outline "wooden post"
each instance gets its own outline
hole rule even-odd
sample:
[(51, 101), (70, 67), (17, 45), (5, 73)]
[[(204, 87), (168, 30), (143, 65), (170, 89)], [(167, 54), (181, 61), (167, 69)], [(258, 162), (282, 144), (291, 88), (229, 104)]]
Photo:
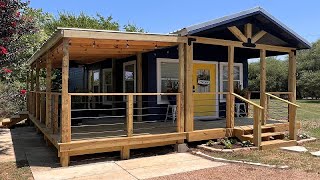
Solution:
[(52, 127), (52, 122), (51, 124), (52, 118), (52, 97), (51, 93), (52, 83), (51, 76), (52, 72), (52, 65), (51, 58), (48, 53), (47, 55), (46, 62), (46, 96), (46, 127), (51, 129)]
[[(116, 83), (117, 81), (116, 80), (117, 74), (116, 59), (112, 59), (112, 85), (113, 93), (116, 93), (117, 91), (117, 83)], [(116, 108), (117, 107), (116, 104), (117, 96), (112, 96), (112, 108)], [(112, 115), (115, 116), (117, 112), (118, 111), (112, 111)]]
[(256, 146), (260, 148), (261, 144), (261, 120), (262, 122), (261, 117), (262, 117), (261, 114), (261, 109), (257, 108), (259, 107), (254, 106), (254, 110), (253, 114), (254, 118), (253, 137), (253, 142), (255, 145)]
[(194, 116), (193, 103), (194, 105), (193, 98), (193, 86), (192, 82), (193, 68), (193, 42), (186, 44), (185, 53), (186, 54), (185, 57), (186, 58), (185, 65), (185, 130), (186, 132), (190, 132), (193, 131), (194, 127)]
[[(139, 53), (137, 55), (137, 91), (138, 93), (142, 93), (142, 87), (143, 89), (142, 84), (143, 86), (142, 81), (143, 81), (142, 78), (142, 55), (143, 54)], [(137, 113), (139, 116), (137, 118), (138, 121), (142, 121), (142, 116), (141, 116), (143, 111), (142, 110), (142, 96), (140, 95), (138, 96), (137, 97)]]
[(267, 97), (265, 93), (266, 93), (266, 50), (262, 49), (260, 51), (260, 107), (261, 105), (264, 109), (262, 111), (262, 124), (265, 125), (267, 120), (267, 108), (266, 99)]
[[(133, 95), (127, 95), (127, 100), (126, 117), (127, 135), (127, 137), (132, 137), (133, 135)], [(123, 146), (121, 150), (121, 159), (129, 159), (130, 157), (130, 150), (129, 146)]]
[(39, 63), (37, 60), (36, 65), (36, 85), (35, 89), (36, 93), (36, 120), (38, 120), (39, 122), (40, 118), (40, 93), (39, 95), (40, 87), (39, 74), (40, 66), (39, 68)]
[(232, 94), (234, 91), (234, 48), (233, 46), (229, 46), (228, 49), (228, 92), (226, 100), (226, 121), (226, 128), (234, 128), (234, 112), (235, 102), (235, 98)]
[(52, 119), (53, 119), (52, 133), (54, 134), (58, 132), (58, 116), (59, 118), (58, 114), (59, 110), (58, 112), (59, 108), (58, 110), (59, 102), (59, 95), (57, 94), (55, 95), (54, 96), (54, 101), (53, 101), (54, 103)]
[(253, 24), (249, 23), (245, 25), (245, 36), (249, 39), (250, 38), (251, 40), (252, 36), (252, 25)]
[[(180, 101), (176, 104), (180, 107), (176, 109), (179, 109), (178, 113), (179, 113), (178, 117), (180, 118), (177, 122), (177, 126), (178, 132), (184, 132), (185, 116), (184, 107), (184, 93), (185, 85), (184, 87), (185, 77), (185, 45), (184, 43), (180, 43), (178, 48), (179, 54), (179, 87), (178, 92), (181, 94), (177, 97), (179, 100)], [(178, 121), (181, 123), (179, 124), (178, 125)]]
[(40, 122), (45, 122), (46, 118), (46, 94), (41, 93), (40, 96)]
[[(35, 101), (36, 103), (35, 98), (35, 93), (33, 92), (31, 98), (28, 100), (31, 102), (29, 102), (31, 110), (31, 113), (34, 117), (35, 115), (35, 106), (36, 108), (35, 103), (36, 105)], [(30, 91), (35, 91), (34, 90), (34, 70), (33, 66), (31, 66), (30, 77)]]
[[(296, 103), (296, 57), (295, 53), (296, 53), (295, 51), (289, 53), (289, 75), (288, 80), (289, 78), (288, 87), (288, 91), (292, 93), (292, 94), (289, 95), (289, 101), (293, 103)], [(297, 140), (297, 136), (296, 117), (296, 107), (292, 105), (289, 105), (289, 138), (292, 140)]]
[[(70, 109), (69, 104), (70, 106), (68, 91), (68, 86), (69, 66), (69, 40), (70, 39), (67, 38), (63, 39), (63, 49), (62, 70), (62, 112), (61, 117), (62, 115), (61, 124), (61, 142), (63, 143), (67, 143), (71, 141), (71, 128)], [(67, 152), (62, 152), (60, 156), (60, 162), (62, 166), (68, 166), (70, 158)]]
[(26, 95), (26, 101), (27, 111), (30, 112), (30, 108), (29, 103), (30, 99), (29, 101), (30, 94), (29, 92), (30, 90), (29, 84), (30, 82), (30, 73), (29, 75), (30, 71), (28, 70), (27, 70), (26, 85), (27, 94)]

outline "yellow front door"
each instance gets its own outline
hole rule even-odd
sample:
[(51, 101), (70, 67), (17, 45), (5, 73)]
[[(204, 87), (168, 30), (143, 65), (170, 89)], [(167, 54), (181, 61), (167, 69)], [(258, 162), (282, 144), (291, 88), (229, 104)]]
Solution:
[(194, 108), (194, 115), (195, 117), (199, 117), (218, 116), (217, 97), (219, 97), (215, 94), (217, 85), (216, 78), (216, 71), (217, 69), (216, 64), (194, 63), (193, 66), (193, 76)]

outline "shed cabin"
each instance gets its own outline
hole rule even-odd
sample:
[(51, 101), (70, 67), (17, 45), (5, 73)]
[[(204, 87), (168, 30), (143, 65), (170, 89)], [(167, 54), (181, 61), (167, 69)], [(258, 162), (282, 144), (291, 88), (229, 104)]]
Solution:
[[(120, 151), (122, 159), (129, 159), (131, 149), (160, 146), (228, 137), (236, 137), (241, 140), (249, 140), (261, 149), (265, 149), (296, 144), (296, 135), (301, 123), (296, 118), (296, 109), (300, 106), (296, 105), (296, 50), (310, 48), (310, 44), (305, 40), (261, 8), (255, 8), (229, 16), (184, 28), (169, 34), (135, 33), (88, 29), (66, 28), (59, 28), (45, 44), (30, 58), (27, 82), (28, 86), (27, 102), (29, 118), (39, 132), (43, 133), (46, 140), (57, 148), (62, 166), (68, 166), (70, 156), (115, 151)], [(288, 92), (266, 92), (266, 56), (289, 55)], [(261, 63), (260, 72), (260, 82), (259, 101), (252, 100), (248, 94), (242, 92), (248, 88), (248, 59), (259, 58)], [(282, 116), (271, 116), (272, 106), (275, 102), (283, 104), (277, 110)], [(285, 131), (289, 131), (289, 141), (283, 140)], [(46, 77), (39, 76), (46, 73)]]

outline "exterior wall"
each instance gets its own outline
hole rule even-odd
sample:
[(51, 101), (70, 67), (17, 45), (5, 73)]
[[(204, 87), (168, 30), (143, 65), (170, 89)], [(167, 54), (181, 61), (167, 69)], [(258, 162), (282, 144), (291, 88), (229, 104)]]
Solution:
[[(142, 77), (143, 92), (150, 93), (157, 92), (157, 58), (178, 59), (178, 51), (177, 47), (173, 47), (169, 48), (156, 50), (152, 52), (144, 53), (142, 57), (142, 64), (143, 68)], [(194, 60), (210, 61), (223, 62), (227, 62), (227, 47), (214, 46), (199, 44), (195, 44), (193, 54), (194, 52)], [(70, 77), (70, 89), (75, 88), (75, 85), (79, 85), (82, 83), (78, 82), (81, 78), (77, 77), (82, 73), (86, 74), (86, 79), (82, 80), (83, 87), (86, 86), (85, 89), (88, 89), (87, 83), (88, 75), (89, 70), (100, 70), (100, 84), (102, 84), (102, 78), (103, 74), (102, 72), (104, 68), (112, 68), (112, 59), (89, 65), (88, 65), (83, 69), (87, 69), (84, 71), (74, 71)], [(123, 59), (119, 59), (115, 61), (116, 70), (113, 80), (116, 81), (116, 92), (123, 92), (123, 63), (131, 61), (136, 61), (136, 57), (133, 56), (128, 58)], [(244, 53), (235, 52), (235, 63), (243, 63), (243, 86), (244, 88), (248, 87), (248, 62), (245, 56), (239, 56)], [(144, 100), (143, 106), (154, 107), (167, 107), (167, 104), (157, 104), (157, 96), (148, 96), (150, 97), (143, 96), (143, 102)], [(151, 109), (143, 110), (143, 114), (166, 114), (166, 108), (162, 108), (160, 109)], [(225, 106), (225, 102), (219, 102), (219, 110), (224, 110)], [(118, 104), (113, 107), (125, 107), (125, 102)], [(123, 97), (117, 96), (115, 101), (123, 101)], [(226, 112), (220, 111), (219, 116), (224, 117)], [(144, 117), (144, 120), (154, 119), (154, 117)], [(166, 117), (163, 115), (156, 119), (163, 119)], [(100, 107), (110, 107), (110, 106), (101, 104)], [(102, 92), (102, 85), (100, 85), (100, 92)], [(220, 77), (217, 77), (219, 82)], [(124, 113), (123, 111), (118, 113)], [(219, 83), (217, 86), (219, 87)]]

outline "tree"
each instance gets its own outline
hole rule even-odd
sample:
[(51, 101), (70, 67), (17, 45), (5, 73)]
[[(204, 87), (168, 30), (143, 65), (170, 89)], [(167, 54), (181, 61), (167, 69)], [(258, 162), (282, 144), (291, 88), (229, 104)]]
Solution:
[(298, 51), (297, 56), (297, 95), (298, 97), (309, 98), (309, 97), (314, 98), (319, 98), (320, 96), (320, 92), (319, 90), (320, 84), (320, 41), (319, 39), (318, 41), (312, 44), (312, 48), (308, 50), (302, 50)]
[[(58, 16), (48, 21), (45, 27), (45, 31), (46, 33), (51, 35), (58, 27), (80, 28), (95, 29), (108, 30), (112, 30), (119, 31), (121, 26), (117, 21), (115, 21), (111, 15), (107, 17), (103, 17), (101, 14), (97, 13), (96, 16), (91, 16), (86, 14), (82, 12), (78, 15), (73, 14), (68, 12), (60, 12)], [(144, 32), (144, 29), (139, 27), (134, 24), (130, 23), (127, 24), (123, 26), (124, 31), (137, 32)]]
[[(274, 57), (267, 57), (266, 60), (266, 90), (270, 92), (281, 91), (282, 91), (286, 92), (288, 88), (288, 65), (287, 60), (281, 60), (277, 59)], [(249, 90), (252, 91), (259, 91), (260, 89), (260, 62), (256, 62), (254, 63), (250, 63), (249, 66), (249, 72), (248, 76), (249, 82)]]
[(25, 11), (28, 7), (28, 2), (22, 2), (19, 0), (0, 0), (0, 31), (0, 65), (3, 66), (11, 64), (16, 57), (17, 53), (25, 50), (25, 46), (21, 46), (17, 43), (21, 37), (27, 34), (34, 34), (37, 30), (34, 25), (34, 21), (31, 16), (26, 16)]

